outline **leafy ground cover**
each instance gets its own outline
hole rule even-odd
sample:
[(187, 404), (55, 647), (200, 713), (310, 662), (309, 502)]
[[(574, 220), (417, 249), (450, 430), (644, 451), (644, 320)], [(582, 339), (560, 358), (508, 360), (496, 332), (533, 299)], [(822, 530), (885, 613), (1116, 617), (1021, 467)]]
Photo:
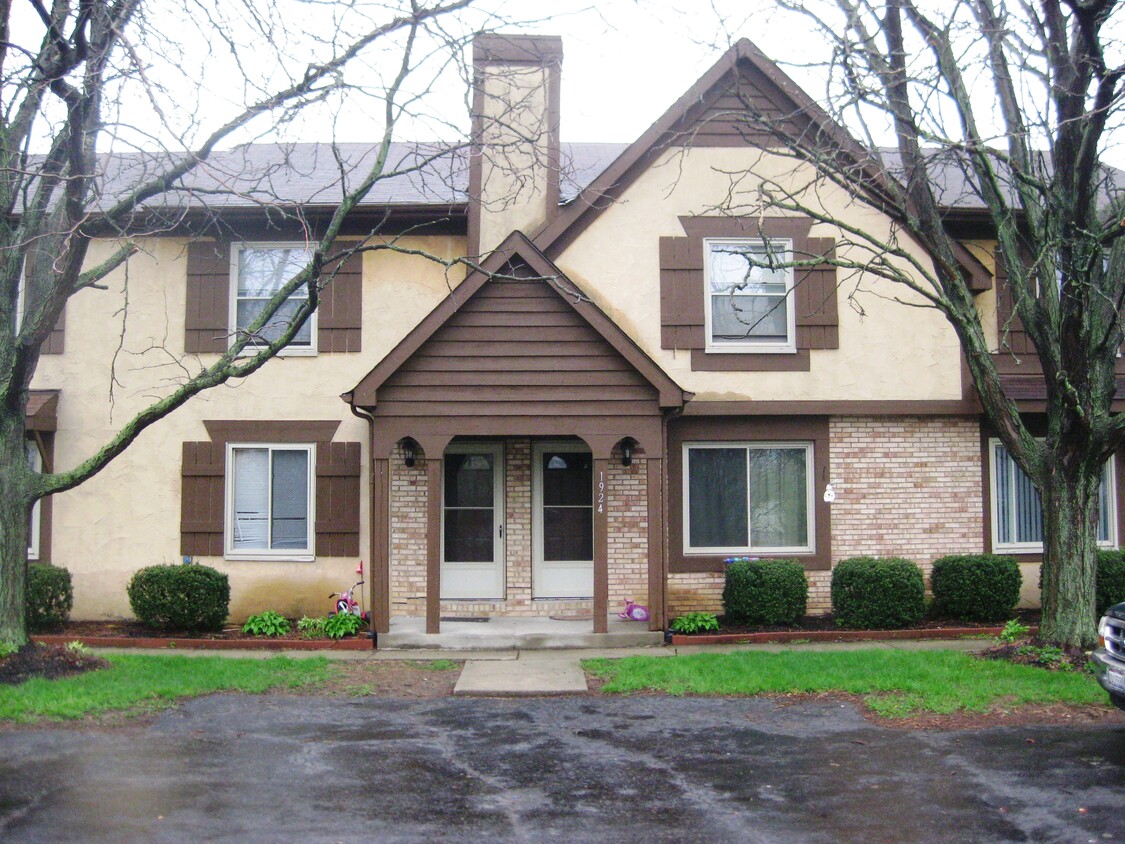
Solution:
[(987, 712), (995, 707), (1108, 705), (1105, 693), (1086, 672), (1053, 671), (1001, 661), (985, 661), (960, 652), (866, 649), (851, 651), (790, 651), (767, 653), (754, 651), (674, 657), (630, 657), (618, 660), (600, 659), (584, 661), (583, 668), (603, 681), (602, 693), (661, 692), (676, 695), (769, 695), (842, 693), (858, 696), (871, 711), (886, 717), (908, 717), (921, 713)]

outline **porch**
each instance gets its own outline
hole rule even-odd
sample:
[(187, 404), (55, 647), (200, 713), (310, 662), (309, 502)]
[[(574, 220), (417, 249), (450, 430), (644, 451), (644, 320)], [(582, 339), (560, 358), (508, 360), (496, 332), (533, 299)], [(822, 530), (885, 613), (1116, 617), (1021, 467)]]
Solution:
[(607, 617), (605, 633), (592, 633), (590, 619), (554, 619), (547, 617), (489, 617), (487, 621), (443, 619), (438, 633), (426, 633), (426, 618), (405, 616), (391, 617), (388, 632), (378, 634), (378, 650), (432, 649), (458, 651), (496, 651), (607, 648), (660, 647), (664, 641), (663, 631), (650, 631), (645, 623), (620, 619), (615, 613)]

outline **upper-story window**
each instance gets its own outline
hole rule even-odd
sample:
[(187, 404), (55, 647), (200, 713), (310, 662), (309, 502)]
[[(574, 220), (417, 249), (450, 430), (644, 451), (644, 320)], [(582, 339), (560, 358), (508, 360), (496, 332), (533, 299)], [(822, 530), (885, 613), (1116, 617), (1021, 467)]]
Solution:
[(791, 267), (770, 268), (756, 265), (756, 261), (768, 263), (771, 257), (779, 263), (793, 260), (791, 241), (776, 239), (706, 239), (705, 244), (705, 268), (707, 284), (706, 323), (707, 352), (796, 352), (795, 310), (792, 303), (793, 271)]
[[(305, 244), (263, 244), (248, 243), (234, 245), (231, 250), (232, 277), (231, 324), (244, 333), (260, 315), (268, 302), (282, 287), (306, 266), (311, 258), (311, 249)], [(280, 336), (307, 297), (307, 287), (301, 286), (294, 291), (275, 313), (272, 320), (255, 334), (258, 339), (269, 342)], [(314, 311), (281, 354), (317, 354), (317, 315)]]

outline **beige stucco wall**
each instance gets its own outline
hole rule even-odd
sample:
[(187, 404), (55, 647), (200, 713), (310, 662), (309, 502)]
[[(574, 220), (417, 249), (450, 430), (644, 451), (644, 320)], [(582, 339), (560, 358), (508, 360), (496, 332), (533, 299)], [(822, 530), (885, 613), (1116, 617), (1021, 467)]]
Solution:
[[(204, 393), (150, 428), (123, 454), (92, 480), (55, 498), (52, 561), (71, 570), (75, 588), (74, 618), (130, 616), (124, 585), (137, 567), (180, 561), (180, 476), (181, 442), (208, 440), (202, 419), (339, 419), (335, 440), (363, 442), (361, 554), (369, 542), (367, 423), (353, 415), (338, 395), (351, 389), (463, 277), (459, 270), (449, 274), (441, 264), (391, 251), (364, 255), (363, 308), (363, 353), (277, 358), (251, 377)], [(141, 252), (107, 279), (108, 291), (85, 290), (68, 304), (64, 355), (43, 357), (33, 387), (61, 390), (55, 456), (57, 469), (72, 468), (100, 448), (131, 416), (185, 375), (213, 358), (183, 355), (186, 267), (184, 241), (168, 238), (143, 241)], [(230, 574), (232, 620), (270, 607), (288, 614), (324, 614), (329, 607), (328, 594), (354, 583), (355, 558), (319, 558), (313, 563), (237, 561), (206, 557), (198, 560)], [(451, 237), (402, 238), (398, 244), (449, 258), (463, 253), (464, 239)], [(92, 264), (107, 255), (111, 244), (97, 243), (88, 258)], [(116, 351), (115, 386), (109, 370)]]
[[(839, 350), (811, 351), (811, 372), (692, 372), (689, 351), (660, 349), (660, 289), (658, 237), (684, 235), (678, 216), (723, 214), (715, 209), (732, 193), (741, 215), (777, 214), (752, 203), (760, 179), (772, 179), (792, 190), (812, 183), (810, 173), (789, 160), (751, 149), (701, 148), (666, 153), (558, 257), (558, 265), (685, 389), (696, 393), (696, 400), (955, 400), (962, 398), (958, 346), (953, 330), (936, 310), (911, 307), (893, 299), (918, 304), (922, 298), (900, 285), (844, 270), (839, 272)], [(845, 193), (829, 185), (819, 184), (805, 193), (805, 200), (882, 237), (890, 237), (888, 219), (850, 201)], [(810, 234), (815, 237), (838, 237), (838, 257), (869, 258), (843, 244), (832, 227), (817, 223)]]

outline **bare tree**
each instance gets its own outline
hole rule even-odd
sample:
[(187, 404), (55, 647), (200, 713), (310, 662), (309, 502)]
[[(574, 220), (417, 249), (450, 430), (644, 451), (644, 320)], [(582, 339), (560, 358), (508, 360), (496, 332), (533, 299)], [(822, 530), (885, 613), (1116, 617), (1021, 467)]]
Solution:
[[(391, 157), (392, 139), (403, 124), (417, 132), (465, 134), (456, 121), (420, 122), (435, 77), (454, 69), (467, 80), (462, 54), (469, 37), (497, 21), (472, 9), (475, 0), (412, 0), (326, 4), (301, 0), (223, 4), (186, 0), (179, 5), (129, 0), (31, 0), (25, 8), (4, 2), (0, 15), (0, 157), (0, 554), (0, 643), (11, 646), (26, 642), (24, 611), (29, 515), (35, 500), (83, 484), (124, 451), (141, 432), (201, 392), (257, 371), (302, 330), (343, 258), (356, 250), (398, 248), (384, 237), (337, 243), (344, 222), (380, 180), (435, 169), (434, 162), (458, 148), (458, 142), (415, 150), (410, 158)], [(233, 199), (306, 229), (309, 257), (214, 361), (177, 355), (177, 376), (97, 450), (73, 467), (34, 472), (25, 461), (25, 413), (41, 353), (65, 306), (80, 291), (103, 288), (109, 275), (127, 266), (145, 237), (178, 230), (212, 208), (203, 226), (222, 224), (218, 210)], [(237, 146), (300, 123), (314, 107), (319, 137), (339, 172), (327, 196), (307, 197), (280, 192), (292, 170), (283, 157), (251, 169)], [(331, 142), (332, 121), (346, 94), (353, 107), (346, 117), (369, 113), (373, 139), (360, 156), (347, 157)], [(109, 256), (92, 264), (90, 246), (98, 238), (115, 244)], [(329, 209), (315, 224), (303, 216), (304, 201)], [(190, 81), (211, 69), (222, 79), (210, 90)], [(359, 79), (349, 74), (354, 65), (362, 65)]]
[[(799, 160), (786, 177), (763, 182), (734, 175), (728, 208), (751, 214), (771, 209), (810, 216), (840, 229), (835, 258), (842, 289), (853, 295), (858, 288), (944, 313), (959, 340), (987, 420), (1011, 456), (1040, 492), (1043, 518), (1043, 640), (1065, 646), (1088, 647), (1095, 643), (1094, 604), (1100, 479), (1107, 459), (1125, 444), (1125, 415), (1113, 412), (1125, 293), (1125, 207), (1114, 169), (1103, 164), (1114, 128), (1120, 128), (1125, 62), (1118, 0), (954, 0), (947, 2), (912, 0), (778, 0), (814, 26), (832, 50), (819, 67), (829, 81), (823, 107), (805, 99), (797, 113), (766, 115), (748, 99), (738, 117), (757, 138), (765, 132), (773, 139), (771, 152)], [(1012, 310), (996, 350), (986, 331), (966, 266), (972, 262), (950, 219), (966, 207), (995, 242), (1000, 298), (1011, 298)], [(1047, 430), (1035, 432), (1018, 410), (997, 362), (1018, 354), (1028, 372), (1043, 371)], [(848, 195), (847, 211), (828, 212), (821, 198), (826, 190)], [(1017, 350), (1008, 340), (1020, 327), (1031, 347)], [(793, 256), (790, 265), (820, 262), (821, 256)], [(886, 228), (870, 226), (872, 209), (891, 224)], [(759, 265), (777, 265), (778, 257), (770, 254)]]

